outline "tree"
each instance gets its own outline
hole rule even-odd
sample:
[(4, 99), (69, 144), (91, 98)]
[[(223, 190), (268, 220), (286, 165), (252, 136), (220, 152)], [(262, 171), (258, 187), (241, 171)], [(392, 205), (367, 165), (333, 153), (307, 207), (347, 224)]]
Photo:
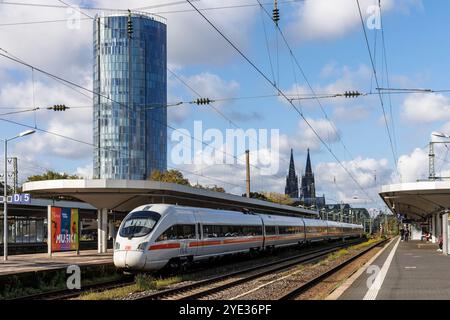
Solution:
[(62, 180), (69, 179), (80, 179), (82, 178), (76, 175), (70, 175), (66, 173), (60, 173), (49, 170), (47, 172), (41, 175), (39, 175), (29, 176), (26, 181), (29, 182), (37, 181), (50, 180), (57, 180), (64, 179)]
[(153, 170), (148, 180), (164, 182), (180, 184), (181, 185), (190, 185), (189, 180), (185, 178), (181, 172), (177, 170), (172, 169), (167, 171), (162, 172), (158, 170)]
[(274, 192), (265, 192), (263, 193), (267, 200), (268, 201), (280, 204), (288, 205), (292, 205), (294, 202), (289, 196), (282, 194)]
[[(250, 198), (254, 199), (265, 200), (263, 201), (268, 201), (267, 197), (262, 193), (254, 192), (250, 192)], [(246, 194), (242, 194), (242, 197), (246, 197)]]
[(192, 187), (197, 188), (216, 192), (220, 192), (224, 193), (226, 192), (224, 188), (219, 186), (215, 185), (211, 187), (207, 186), (203, 186), (197, 183), (197, 184)]

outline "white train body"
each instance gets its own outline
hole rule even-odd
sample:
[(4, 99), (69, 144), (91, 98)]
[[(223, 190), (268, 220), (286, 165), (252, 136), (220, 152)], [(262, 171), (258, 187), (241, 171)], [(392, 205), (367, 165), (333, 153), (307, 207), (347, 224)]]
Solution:
[(363, 233), (362, 226), (321, 220), (251, 213), (247, 214), (240, 212), (189, 207), (161, 204), (150, 204), (136, 208), (125, 217), (119, 229), (114, 247), (114, 263), (117, 268), (133, 271), (153, 271), (161, 269), (170, 262), (196, 261), (222, 255), (241, 252), (301, 244), (307, 242), (356, 237), (361, 237)]

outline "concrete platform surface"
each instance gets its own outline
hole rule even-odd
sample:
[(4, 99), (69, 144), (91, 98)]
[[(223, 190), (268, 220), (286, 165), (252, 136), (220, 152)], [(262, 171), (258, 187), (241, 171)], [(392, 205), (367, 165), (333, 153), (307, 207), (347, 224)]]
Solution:
[(84, 251), (80, 251), (80, 255), (77, 255), (76, 252), (68, 252), (54, 253), (52, 257), (50, 257), (45, 253), (9, 256), (7, 261), (3, 261), (3, 257), (0, 257), (0, 276), (15, 274), (33, 271), (38, 271), (64, 268), (70, 265), (86, 265), (109, 264), (113, 263), (112, 257), (113, 253), (111, 249), (110, 252), (102, 254), (98, 254), (96, 250), (86, 250)]
[(365, 266), (366, 270), (358, 277), (354, 281), (338, 298), (342, 300), (440, 300), (450, 300), (450, 256), (446, 256), (437, 251), (437, 245), (431, 245), (427, 243), (419, 241), (402, 242), (399, 238), (395, 238), (377, 258), (369, 265)]

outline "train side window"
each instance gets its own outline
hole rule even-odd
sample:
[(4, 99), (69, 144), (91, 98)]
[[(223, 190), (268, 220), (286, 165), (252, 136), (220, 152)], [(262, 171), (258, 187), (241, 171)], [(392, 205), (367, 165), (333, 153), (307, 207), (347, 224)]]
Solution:
[(265, 229), (266, 235), (276, 235), (276, 227), (274, 226), (265, 226)]
[(228, 225), (203, 225), (203, 237), (206, 238), (229, 237), (251, 236), (262, 235), (262, 226), (250, 226)]
[(158, 237), (156, 241), (178, 240), (181, 239), (196, 239), (195, 226), (196, 225), (173, 225), (167, 229)]
[(279, 226), (279, 233), (282, 234), (299, 234), (304, 233), (304, 227), (300, 226)]

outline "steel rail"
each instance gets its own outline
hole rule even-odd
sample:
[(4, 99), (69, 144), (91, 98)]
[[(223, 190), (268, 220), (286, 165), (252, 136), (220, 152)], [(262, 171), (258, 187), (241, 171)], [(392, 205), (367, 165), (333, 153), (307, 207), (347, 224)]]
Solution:
[(104, 291), (109, 290), (127, 285), (134, 283), (134, 281), (127, 277), (116, 280), (103, 282), (95, 284), (84, 286), (79, 290), (75, 289), (71, 290), (68, 289), (56, 290), (40, 293), (8, 299), (9, 300), (16, 300), (20, 301), (25, 300), (62, 300), (66, 299), (75, 298), (86, 292)]
[(307, 291), (315, 286), (327, 278), (341, 270), (341, 269), (370, 251), (379, 246), (382, 245), (392, 238), (387, 238), (374, 244), (355, 255), (336, 266), (303, 284), (279, 298), (279, 300), (291, 300)]
[[(345, 242), (341, 242), (337, 245), (301, 253), (301, 254), (256, 266), (251, 267), (210, 278), (178, 287), (167, 289), (137, 298), (137, 300), (159, 300), (184, 294), (179, 300), (196, 299), (222, 291), (229, 288), (268, 274), (274, 272), (289, 268), (296, 265), (310, 262), (329, 254), (343, 247), (353, 245), (362, 241), (359, 239), (355, 241)], [(221, 285), (217, 285), (211, 288), (200, 289), (203, 287), (225, 281), (237, 276), (241, 277)], [(242, 275), (253, 272), (257, 273), (242, 277)], [(198, 292), (189, 293), (189, 291), (199, 290)], [(262, 269), (268, 270), (258, 271)]]

